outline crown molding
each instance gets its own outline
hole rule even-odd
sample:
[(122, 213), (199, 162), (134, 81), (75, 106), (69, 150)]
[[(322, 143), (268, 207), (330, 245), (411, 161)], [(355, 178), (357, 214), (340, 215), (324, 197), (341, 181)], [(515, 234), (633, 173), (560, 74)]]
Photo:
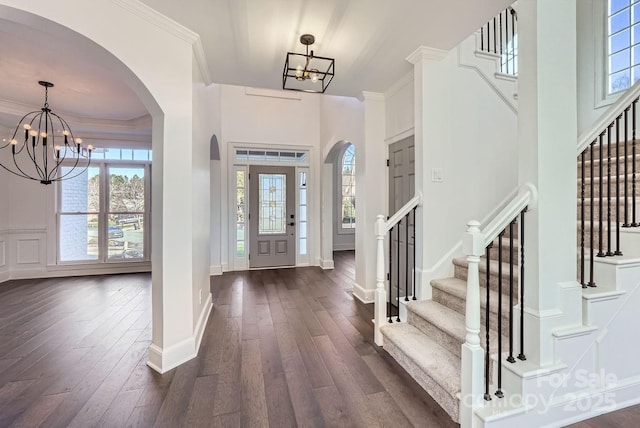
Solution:
[(362, 94), (362, 100), (365, 101), (385, 101), (385, 98), (384, 94), (376, 92), (363, 91)]
[(193, 53), (204, 81), (205, 85), (209, 86), (213, 82), (211, 78), (209, 69), (200, 36), (195, 32), (182, 25), (138, 0), (111, 0), (111, 2), (134, 14), (139, 17), (186, 42), (192, 45)]
[[(135, 118), (127, 120), (101, 119), (81, 117), (70, 114), (65, 112), (57, 111), (69, 123), (76, 134), (89, 132), (110, 133), (136, 135), (151, 135), (152, 119), (150, 115), (145, 115)], [(0, 127), (5, 129), (14, 130), (17, 122), (27, 112), (40, 110), (40, 107), (35, 107), (25, 104), (7, 100), (0, 100)]]
[(210, 71), (207, 62), (206, 57), (200, 36), (197, 34), (197, 38), (193, 45), (193, 53), (197, 64), (203, 79), (205, 86), (208, 86), (214, 83), (211, 77)]
[(397, 81), (387, 89), (384, 94), (385, 98), (389, 98), (393, 96), (403, 88), (409, 84), (412, 84), (414, 80), (414, 71), (412, 70), (406, 74)]
[(429, 60), (436, 61), (440, 61), (446, 57), (449, 52), (444, 50), (439, 49), (425, 46), (420, 46), (412, 53), (406, 58), (407, 61), (414, 65), (422, 61)]
[(111, 0), (111, 2), (134, 14), (148, 22), (183, 40), (190, 44), (194, 44), (199, 37), (196, 33), (164, 15), (147, 5), (138, 0)]

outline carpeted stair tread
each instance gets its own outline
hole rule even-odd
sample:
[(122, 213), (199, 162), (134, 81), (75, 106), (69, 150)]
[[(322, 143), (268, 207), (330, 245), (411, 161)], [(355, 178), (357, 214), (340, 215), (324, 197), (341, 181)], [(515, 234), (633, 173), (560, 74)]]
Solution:
[[(467, 281), (457, 278), (452, 277), (450, 278), (431, 280), (432, 287), (441, 290), (446, 293), (466, 301), (467, 287)], [(489, 292), (491, 301), (490, 310), (493, 314), (497, 314), (498, 292), (491, 290)], [(481, 307), (484, 311), (486, 308), (486, 288), (481, 286), (480, 289), (480, 301)], [(504, 293), (503, 298), (504, 300)]]
[(408, 310), (435, 326), (450, 336), (456, 338), (462, 343), (465, 339), (466, 332), (464, 315), (439, 303), (429, 300), (423, 300), (421, 301), (413, 301), (408, 303)]
[[(505, 260), (502, 264), (502, 273), (503, 281), (509, 277), (509, 255), (507, 251), (503, 253), (503, 260)], [(468, 268), (468, 263), (466, 257), (458, 257), (453, 259), (454, 266), (458, 266), (464, 268)], [(499, 263), (497, 260), (490, 260), (490, 274), (493, 276), (497, 276), (499, 271), (498, 267)], [(482, 275), (486, 273), (486, 259), (483, 255), (479, 264), (479, 271)], [(514, 266), (514, 283), (517, 283), (518, 279), (519, 269)], [(508, 293), (508, 282), (503, 282), (503, 289), (504, 293)], [(513, 259), (514, 263), (518, 261), (516, 258)], [(497, 252), (497, 249), (492, 250)]]
[(381, 331), (384, 336), (385, 349), (443, 408), (451, 416), (454, 421), (458, 421), (461, 365), (460, 359), (448, 351), (435, 341), (424, 334), (412, 325), (404, 323), (395, 323), (382, 326)]

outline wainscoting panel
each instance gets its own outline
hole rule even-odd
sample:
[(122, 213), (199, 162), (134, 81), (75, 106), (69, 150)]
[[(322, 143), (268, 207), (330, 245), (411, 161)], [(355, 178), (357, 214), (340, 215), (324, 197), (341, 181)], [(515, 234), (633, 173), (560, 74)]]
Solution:
[(9, 280), (10, 276), (9, 266), (7, 262), (7, 238), (8, 234), (6, 230), (0, 230), (0, 283)]
[(25, 230), (11, 230), (9, 233), (9, 241), (10, 255), (9, 259), (11, 272), (20, 271), (33, 271), (34, 275), (38, 272), (46, 269), (46, 229), (27, 229)]

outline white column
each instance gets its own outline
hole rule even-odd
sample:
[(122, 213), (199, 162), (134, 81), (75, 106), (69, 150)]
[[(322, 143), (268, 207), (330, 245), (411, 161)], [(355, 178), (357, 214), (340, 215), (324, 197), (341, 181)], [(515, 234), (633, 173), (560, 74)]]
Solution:
[(416, 294), (419, 299), (427, 299), (431, 297), (431, 290), (428, 278), (424, 277), (423, 272), (435, 262), (435, 256), (430, 256), (424, 245), (428, 243), (428, 225), (435, 223), (429, 210), (422, 207), (433, 200), (433, 185), (430, 181), (428, 172), (434, 166), (434, 162), (431, 144), (433, 144), (429, 137), (429, 130), (431, 126), (429, 108), (441, 108), (441, 106), (433, 106), (433, 100), (430, 100), (430, 82), (433, 86), (434, 80), (429, 78), (432, 67), (447, 56), (447, 51), (424, 47), (420, 47), (406, 59), (414, 65), (415, 156), (415, 191), (422, 193), (424, 202), (416, 209), (416, 236), (421, 238), (416, 239)]
[(383, 340), (380, 328), (386, 321), (386, 309), (385, 274), (385, 267), (384, 244), (386, 232), (385, 231), (385, 223), (383, 215), (378, 215), (375, 225), (376, 253), (376, 287), (375, 294), (374, 317), (375, 328), (374, 333), (374, 341), (379, 346), (383, 346)]
[(469, 221), (468, 228), (463, 240), (463, 250), (467, 257), (468, 269), (465, 323), (466, 333), (465, 342), (462, 346), (461, 355), (461, 386), (460, 423), (462, 427), (471, 427), (473, 419), (473, 409), (483, 405), (484, 368), (484, 351), (480, 345), (480, 294), (479, 271), (480, 256), (483, 252), (483, 237), (479, 229), (480, 223), (476, 221)]
[[(519, 8), (519, 184), (532, 183), (538, 190), (537, 208), (526, 215), (525, 268), (525, 354), (532, 362), (544, 364), (552, 362), (552, 340), (550, 332), (557, 314), (559, 283), (575, 282), (576, 278), (576, 179), (577, 110), (576, 47), (576, 0), (520, 0)], [(579, 306), (581, 301), (571, 303)]]
[(364, 142), (356, 141), (356, 181), (357, 185), (356, 200), (356, 206), (357, 214), (355, 252), (356, 258), (356, 274), (354, 290), (355, 296), (361, 300), (369, 302), (373, 301), (376, 284), (375, 268), (376, 264), (376, 250), (374, 230), (375, 221), (378, 215), (387, 213), (386, 172), (386, 159), (387, 151), (385, 141), (385, 106), (383, 94), (364, 92)]

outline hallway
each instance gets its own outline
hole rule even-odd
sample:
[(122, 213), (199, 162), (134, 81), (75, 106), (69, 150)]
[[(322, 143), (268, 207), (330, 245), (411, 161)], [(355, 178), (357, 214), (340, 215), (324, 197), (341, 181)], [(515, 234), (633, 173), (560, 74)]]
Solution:
[(197, 358), (161, 376), (145, 366), (150, 338), (150, 275), (144, 274), (15, 281), (0, 285), (0, 426), (31, 427), (137, 426), (141, 427), (218, 426), (222, 427), (355, 426), (370, 427), (455, 426), (449, 418), (385, 352), (372, 344), (372, 307), (353, 300), (351, 290), (355, 269), (353, 252), (335, 252), (336, 269), (324, 271), (316, 267), (227, 273), (211, 279), (214, 308)]

